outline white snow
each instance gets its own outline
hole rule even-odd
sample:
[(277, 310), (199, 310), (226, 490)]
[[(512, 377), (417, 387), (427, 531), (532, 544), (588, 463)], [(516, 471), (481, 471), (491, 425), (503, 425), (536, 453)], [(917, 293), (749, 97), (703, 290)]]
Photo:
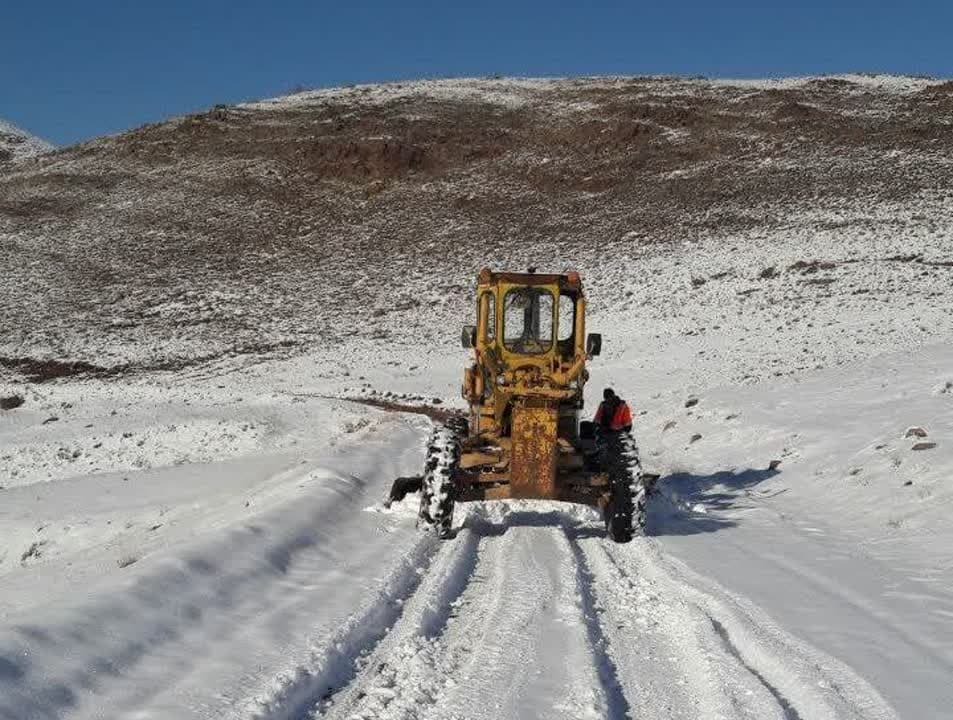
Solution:
[(53, 149), (53, 145), (23, 130), (7, 121), (0, 119), (0, 160), (5, 159), (4, 155), (9, 154), (11, 159), (16, 160), (33, 157), (48, 152)]
[(421, 80), (380, 84), (366, 84), (306, 91), (287, 96), (249, 103), (239, 106), (253, 109), (277, 104), (289, 105), (316, 104), (326, 100), (345, 98), (360, 105), (361, 103), (376, 104), (417, 96), (425, 96), (444, 101), (476, 101), (513, 107), (521, 106), (527, 102), (527, 96), (545, 89), (555, 81), (546, 79), (508, 78), (495, 80), (468, 78), (451, 79)]
[(713, 78), (704, 82), (713, 84), (733, 87), (750, 88), (759, 90), (800, 88), (813, 81), (838, 81), (855, 86), (857, 93), (867, 89), (903, 94), (907, 94), (917, 92), (934, 85), (941, 84), (944, 80), (935, 78), (899, 75), (847, 73), (843, 74), (776, 78), (772, 79)]
[[(583, 82), (590, 88), (610, 88), (640, 80), (655, 80), (665, 83), (672, 93), (683, 93), (687, 88), (710, 89), (719, 87), (758, 90), (803, 88), (813, 82), (838, 82), (858, 94), (868, 90), (904, 95), (913, 93), (944, 83), (943, 79), (897, 75), (848, 73), (842, 74), (749, 79), (743, 78), (696, 78), (672, 76), (603, 76), (581, 77), (543, 77), (449, 78), (402, 81), (307, 90), (290, 95), (245, 103), (238, 107), (256, 109), (278, 105), (287, 106), (314, 105), (329, 101), (347, 101), (358, 106), (363, 103), (377, 105), (414, 97), (427, 97), (440, 101), (470, 101), (493, 104), (503, 107), (520, 107), (530, 102), (545, 102), (547, 95)], [(592, 104), (575, 102), (563, 105), (566, 111), (585, 112), (593, 108)], [(664, 88), (653, 87), (653, 95), (664, 95)]]
[[(432, 340), (464, 325), (450, 277), (412, 287), (432, 327), (414, 325), (415, 306), (381, 320), (407, 331), (401, 343), (361, 336), (307, 356), (249, 364), (247, 356), (193, 369), (111, 379), (1, 384), (0, 397), (22, 394), (23, 406), (0, 412), (0, 716), (7, 718), (515, 718), (727, 718), (930, 720), (949, 716), (953, 699), (953, 339), (948, 192), (939, 187), (902, 202), (863, 199), (747, 209), (753, 229), (618, 251), (571, 258), (558, 239), (513, 253), (526, 264), (543, 255), (554, 269), (581, 264), (592, 302), (589, 329), (605, 333), (604, 355), (592, 362), (586, 413), (607, 384), (632, 404), (644, 469), (663, 475), (649, 513), (649, 535), (624, 546), (608, 543), (594, 511), (553, 503), (488, 503), (457, 507), (455, 539), (443, 542), (414, 528), (417, 496), (385, 508), (382, 501), (394, 477), (419, 473), (430, 421), (333, 398), (346, 395), (462, 406), (457, 391), (467, 354)], [(274, 102), (312, 103), (344, 92), (378, 102), (411, 94), (518, 104), (561, 81), (446, 81), (307, 93)], [(174, 322), (186, 301), (240, 310), (246, 295), (208, 287), (147, 309)], [(851, 84), (904, 94), (925, 88), (931, 80), (839, 76)], [(801, 80), (723, 81), (755, 91)], [(784, 166), (782, 154), (751, 157), (752, 165)]]
[[(5, 489), (0, 492), (0, 709), (10, 717), (367, 717), (636, 717), (938, 718), (953, 700), (947, 680), (953, 667), (953, 535), (946, 510), (953, 490), (951, 353), (947, 344), (759, 382), (692, 388), (698, 404), (686, 409), (684, 386), (632, 369), (630, 352), (660, 360), (665, 341), (594, 362), (592, 391), (610, 381), (636, 405), (644, 465), (665, 475), (650, 514), (650, 536), (624, 546), (610, 545), (592, 511), (552, 503), (460, 506), (457, 538), (442, 543), (414, 529), (415, 496), (385, 511), (379, 504), (394, 476), (418, 473), (429, 421), (312, 396), (325, 380), (305, 375), (300, 362), (277, 362), (207, 381), (68, 382), (31, 388), (22, 407), (0, 414)], [(439, 360), (430, 379), (407, 380), (382, 367), (373, 380), (449, 396), (463, 352)], [(919, 439), (938, 442), (934, 450), (912, 451)], [(911, 425), (924, 428), (928, 438), (905, 438)], [(778, 473), (766, 471), (772, 458), (782, 460)], [(57, 444), (81, 454), (49, 452)]]

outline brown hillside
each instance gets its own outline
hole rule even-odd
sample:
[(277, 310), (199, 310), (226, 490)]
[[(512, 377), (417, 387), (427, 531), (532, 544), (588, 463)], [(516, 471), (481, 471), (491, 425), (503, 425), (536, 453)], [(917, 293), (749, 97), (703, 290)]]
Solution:
[(99, 368), (168, 366), (232, 353), (321, 349), (350, 339), (453, 342), (456, 319), (468, 311), (468, 287), (480, 266), (579, 267), (588, 276), (597, 307), (616, 307), (634, 292), (619, 280), (620, 264), (723, 238), (783, 236), (792, 213), (827, 212), (815, 223), (846, 242), (871, 223), (884, 232), (896, 221), (841, 214), (843, 208), (922, 206), (924, 195), (953, 186), (953, 93), (946, 84), (896, 79), (825, 79), (759, 84), (637, 78), (552, 81), (441, 81), (308, 93), (274, 101), (214, 110), (53, 153), (19, 165), (0, 165), (0, 248), (7, 268), (0, 293), (0, 353), (9, 368), (28, 357), (91, 363)]

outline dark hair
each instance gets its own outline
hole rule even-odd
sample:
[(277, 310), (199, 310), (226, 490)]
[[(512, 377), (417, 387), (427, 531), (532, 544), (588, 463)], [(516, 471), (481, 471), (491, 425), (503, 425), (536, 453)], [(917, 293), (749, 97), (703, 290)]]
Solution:
[(604, 400), (607, 400), (615, 396), (615, 395), (614, 391), (610, 388), (605, 388), (603, 392), (603, 396)]

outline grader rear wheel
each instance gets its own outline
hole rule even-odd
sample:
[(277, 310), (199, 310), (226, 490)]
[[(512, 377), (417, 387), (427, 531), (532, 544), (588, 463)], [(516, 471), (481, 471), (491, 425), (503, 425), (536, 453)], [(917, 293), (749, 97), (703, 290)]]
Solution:
[(641, 465), (635, 440), (629, 432), (615, 432), (604, 435), (605, 467), (609, 475), (610, 496), (605, 511), (605, 521), (607, 536), (616, 543), (629, 543), (634, 536), (643, 536), (645, 527), (648, 489), (643, 481)]
[(461, 453), (460, 443), (466, 431), (466, 419), (453, 418), (445, 425), (437, 425), (428, 444), (427, 456), (421, 490), (421, 499), (417, 523), (419, 528), (435, 531), (441, 539), (450, 537), (455, 499), (455, 489), (453, 477), (459, 463)]

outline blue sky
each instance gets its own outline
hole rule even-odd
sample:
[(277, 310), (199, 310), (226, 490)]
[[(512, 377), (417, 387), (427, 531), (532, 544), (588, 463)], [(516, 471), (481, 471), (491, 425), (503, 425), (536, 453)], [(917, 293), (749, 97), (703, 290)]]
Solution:
[(116, 1), (9, 0), (0, 11), (0, 116), (56, 143), (66, 144), (223, 103), (280, 95), (297, 86), (317, 87), (408, 78), (487, 75), (552, 76), (602, 74), (676, 74), (745, 77), (864, 71), (952, 76), (953, 2), (936, 0), (903, 3), (821, 1), (706, 2), (702, 0), (567, 3), (535, 1), (429, 2), (337, 2), (213, 0)]

